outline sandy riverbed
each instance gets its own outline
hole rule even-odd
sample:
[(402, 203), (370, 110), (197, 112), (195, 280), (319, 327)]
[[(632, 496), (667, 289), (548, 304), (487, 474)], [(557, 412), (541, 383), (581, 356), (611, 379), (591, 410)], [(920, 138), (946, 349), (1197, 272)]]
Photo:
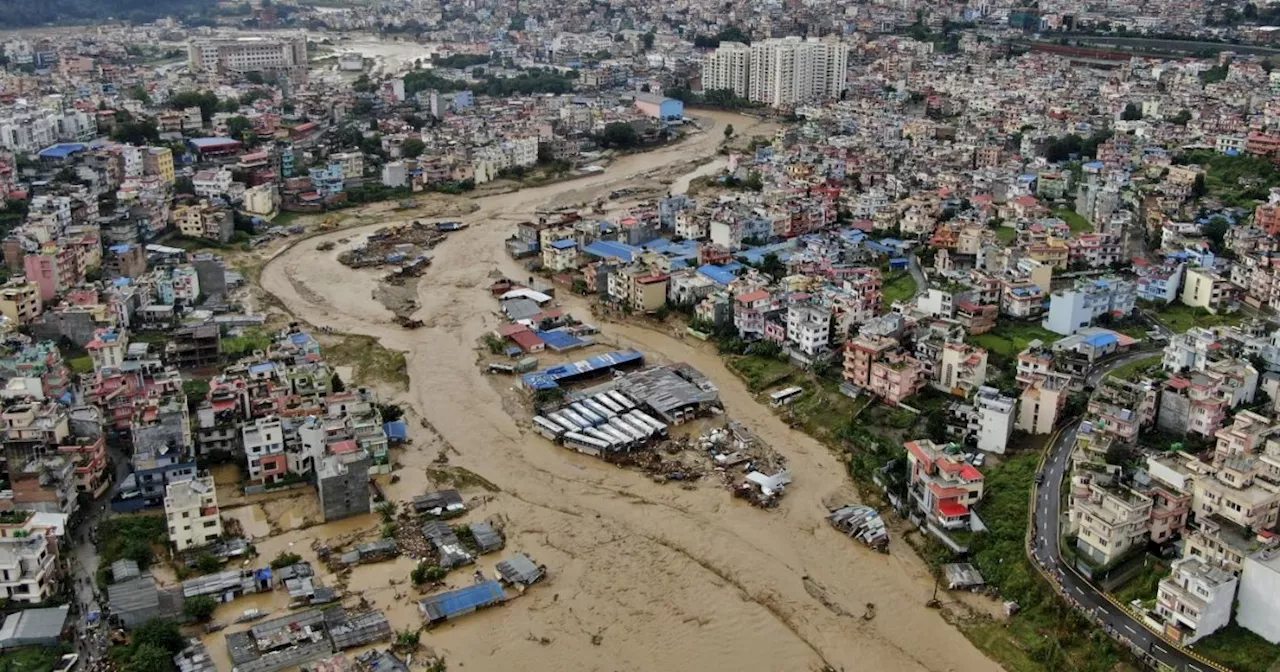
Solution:
[[(406, 351), (412, 385), (400, 400), (413, 408), (414, 444), (402, 454), (401, 482), (389, 487), (389, 495), (402, 500), (427, 489), (427, 469), (439, 451), (448, 449), (450, 461), (490, 480), (501, 492), (467, 491), (485, 500), (470, 519), (505, 518), (512, 550), (525, 550), (549, 567), (552, 579), (503, 608), (482, 612), (428, 633), (423, 642), (469, 670), (814, 670), (826, 665), (845, 670), (999, 670), (925, 602), (933, 586), (924, 564), (898, 541), (891, 555), (879, 555), (832, 531), (823, 520), (825, 504), (850, 502), (855, 495), (840, 462), (824, 446), (788, 427), (754, 398), (710, 349), (645, 328), (605, 323), (604, 337), (645, 351), (652, 361), (688, 361), (718, 383), (726, 409), (789, 458), (795, 483), (779, 509), (768, 512), (750, 508), (716, 487), (678, 489), (564, 450), (527, 431), (507, 410), (502, 392), (477, 368), (476, 338), (501, 322), (485, 289), (494, 269), (521, 278), (520, 267), (504, 255), (502, 241), (538, 208), (585, 201), (643, 178), (689, 181), (663, 167), (714, 158), (724, 123), (732, 123), (740, 136), (773, 131), (749, 117), (712, 113), (713, 128), (676, 146), (620, 159), (603, 175), (479, 200), (480, 210), (463, 218), (472, 226), (439, 246), (417, 293), (425, 329), (407, 332), (393, 325), (390, 313), (370, 299), (375, 276), (341, 268), (334, 253), (317, 252), (314, 243), (358, 235), (359, 229), (336, 232), (281, 253), (265, 268), (260, 282), (304, 321), (376, 337), (386, 346)], [(348, 587), (389, 613), (396, 628), (417, 627), (411, 589), (402, 584), (413, 562), (404, 558), (353, 572)], [(257, 543), (265, 559), (288, 547), (308, 557), (310, 541), (377, 528), (377, 520), (359, 519), (283, 533)], [(590, 316), (585, 303), (568, 296), (560, 301), (584, 319)], [(222, 617), (254, 605), (242, 600), (223, 607)], [(438, 434), (417, 428), (417, 416), (425, 417)], [(876, 605), (876, 618), (862, 620), (868, 602)], [(450, 577), (456, 586), (468, 580), (466, 572)], [(221, 659), (220, 635), (209, 642)]]

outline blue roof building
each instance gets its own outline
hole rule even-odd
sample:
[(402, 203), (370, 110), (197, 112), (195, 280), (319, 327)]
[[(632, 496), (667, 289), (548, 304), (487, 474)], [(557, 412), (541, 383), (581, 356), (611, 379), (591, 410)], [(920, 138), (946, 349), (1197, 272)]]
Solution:
[(42, 150), (38, 153), (38, 157), (43, 160), (51, 162), (63, 162), (71, 158), (76, 154), (88, 150), (87, 145), (80, 143), (59, 143), (51, 146)]

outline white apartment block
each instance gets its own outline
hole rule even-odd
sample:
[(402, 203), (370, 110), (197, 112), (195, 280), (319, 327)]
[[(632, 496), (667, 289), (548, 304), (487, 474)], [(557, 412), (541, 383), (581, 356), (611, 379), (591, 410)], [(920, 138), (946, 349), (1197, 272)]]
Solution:
[(1108, 487), (1095, 482), (1089, 484), (1087, 494), (1075, 494), (1072, 504), (1071, 518), (1078, 531), (1077, 550), (1098, 566), (1105, 565), (1118, 558), (1134, 547), (1145, 544), (1148, 536), (1148, 522), (1154, 504), (1149, 497), (1125, 487)]
[(1173, 563), (1171, 575), (1159, 581), (1156, 608), (1156, 612), (1164, 622), (1166, 633), (1185, 645), (1189, 645), (1227, 625), (1230, 620), (1232, 607), (1238, 580), (1230, 572), (1193, 557), (1185, 557)]
[(1280, 548), (1267, 548), (1245, 558), (1239, 584), (1237, 623), (1274, 644), (1280, 644)]
[(976, 428), (977, 448), (986, 452), (1001, 454), (1005, 452), (1008, 440), (1014, 428), (1014, 414), (1016, 403), (1013, 398), (1002, 395), (995, 387), (980, 387), (972, 402), (976, 409)]
[(164, 504), (170, 542), (178, 552), (211, 544), (222, 535), (222, 527), (213, 476), (203, 476), (185, 480), (172, 482), (167, 485)]
[(731, 90), (738, 98), (747, 98), (749, 94), (749, 72), (752, 49), (743, 43), (733, 42), (722, 42), (718, 48), (705, 57), (702, 66), (702, 87), (704, 91), (721, 90)]
[(848, 46), (837, 38), (803, 38), (791, 36), (752, 43), (748, 75), (750, 100), (776, 107), (789, 107), (801, 103), (838, 97), (846, 84), (848, 60)]
[(47, 537), (41, 533), (27, 537), (0, 539), (0, 597), (9, 601), (34, 604), (45, 601), (53, 595), (57, 576), (56, 556)]
[(83, 111), (73, 110), (65, 112), (48, 107), (36, 107), (20, 104), (0, 112), (0, 147), (13, 152), (26, 153), (36, 152), (57, 142), (84, 141), (93, 139), (97, 133), (96, 117)]
[(306, 83), (308, 58), (307, 53), (307, 42), (305, 33), (253, 35), (222, 39), (192, 39), (188, 45), (188, 67), (193, 72), (222, 72), (239, 73), (254, 72), (278, 72), (287, 75), (300, 83)]
[(796, 349), (808, 356), (813, 357), (827, 350), (830, 342), (830, 313), (826, 309), (810, 305), (792, 305), (788, 307), (786, 318), (787, 339)]
[(1092, 325), (1095, 319), (1105, 314), (1122, 317), (1133, 312), (1136, 296), (1134, 283), (1113, 277), (1079, 281), (1073, 289), (1056, 292), (1051, 295), (1049, 313), (1041, 324), (1045, 329), (1063, 335), (1072, 335), (1081, 328)]
[(287, 459), (284, 454), (284, 438), (280, 420), (274, 417), (257, 419), (244, 425), (242, 431), (242, 441), (249, 473), (249, 481), (260, 482), (267, 476), (287, 473)]

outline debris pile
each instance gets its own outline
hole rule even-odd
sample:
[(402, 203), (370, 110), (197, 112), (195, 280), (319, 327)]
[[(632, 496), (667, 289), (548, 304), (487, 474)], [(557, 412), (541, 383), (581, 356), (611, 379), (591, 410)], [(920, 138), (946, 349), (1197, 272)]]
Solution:
[[(603, 457), (607, 462), (623, 467), (637, 468), (651, 476), (655, 482), (694, 482), (704, 477), (704, 470), (696, 465), (687, 464), (677, 459), (669, 459), (657, 451), (634, 451), (625, 453), (608, 453)], [(675, 448), (677, 453), (681, 443), (677, 441), (664, 442), (664, 448)]]
[(850, 505), (835, 510), (828, 516), (828, 520), (832, 526), (851, 537), (858, 539), (872, 548), (881, 552), (888, 552), (888, 545), (889, 539), (887, 529), (883, 520), (875, 509), (864, 505)]
[(711, 429), (697, 439), (697, 447), (709, 456), (728, 488), (738, 497), (744, 498), (759, 506), (767, 508), (775, 505), (791, 481), (791, 476), (786, 467), (785, 459), (739, 422), (730, 420), (725, 427)]
[(371, 234), (365, 244), (358, 248), (339, 254), (338, 261), (351, 268), (362, 268), (395, 265), (415, 264), (424, 259), (423, 253), (443, 241), (447, 235), (430, 225), (416, 221), (411, 224), (385, 227)]

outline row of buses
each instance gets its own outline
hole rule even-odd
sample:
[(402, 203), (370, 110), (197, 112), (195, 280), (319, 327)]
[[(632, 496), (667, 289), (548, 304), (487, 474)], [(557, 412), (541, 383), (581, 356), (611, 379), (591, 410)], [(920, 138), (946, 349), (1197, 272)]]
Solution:
[(667, 425), (640, 410), (634, 401), (617, 391), (606, 391), (574, 402), (546, 416), (536, 416), (533, 421), (536, 430), (545, 437), (580, 452), (598, 456), (605, 453), (630, 451), (653, 438), (667, 436)]

